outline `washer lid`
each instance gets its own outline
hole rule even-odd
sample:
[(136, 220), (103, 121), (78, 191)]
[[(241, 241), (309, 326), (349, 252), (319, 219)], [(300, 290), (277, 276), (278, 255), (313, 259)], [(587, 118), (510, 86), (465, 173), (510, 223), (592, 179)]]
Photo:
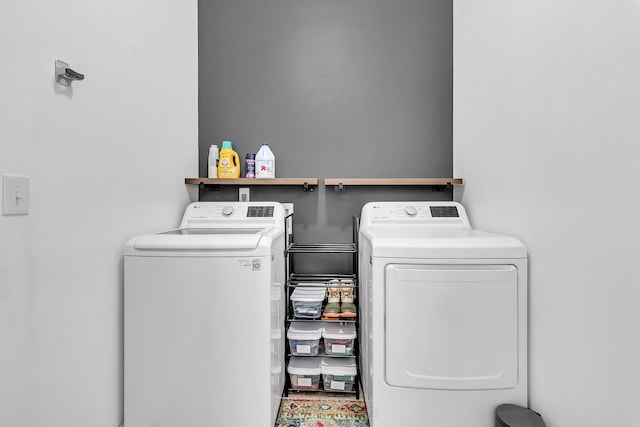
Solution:
[(271, 231), (271, 228), (184, 228), (152, 234), (148, 234), (135, 237), (127, 245), (136, 250), (213, 250), (236, 249), (253, 249), (257, 248), (262, 238)]
[(361, 231), (361, 236), (371, 241), (372, 257), (383, 257), (417, 259), (456, 259), (463, 258), (468, 259), (527, 258), (526, 247), (517, 239), (513, 237), (471, 229), (430, 229), (375, 228)]
[(182, 228), (158, 233), (164, 235), (227, 235), (231, 234), (235, 235), (256, 234), (264, 230), (265, 229), (259, 228)]

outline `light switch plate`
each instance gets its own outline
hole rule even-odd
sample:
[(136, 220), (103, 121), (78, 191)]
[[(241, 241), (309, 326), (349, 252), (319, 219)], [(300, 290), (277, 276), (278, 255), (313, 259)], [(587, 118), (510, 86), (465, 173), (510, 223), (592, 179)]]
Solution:
[(29, 187), (29, 177), (9, 175), (2, 175), (2, 185), (3, 189), (2, 193), (3, 205), (3, 215), (25, 215), (29, 213), (30, 194)]

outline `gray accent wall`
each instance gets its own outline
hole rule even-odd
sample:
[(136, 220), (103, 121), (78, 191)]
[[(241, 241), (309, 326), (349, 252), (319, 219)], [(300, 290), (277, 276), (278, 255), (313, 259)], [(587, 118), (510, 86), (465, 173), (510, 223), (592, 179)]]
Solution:
[[(448, 0), (214, 0), (199, 2), (199, 176), (206, 176), (206, 161), (209, 144), (230, 140), (243, 161), (246, 154), (257, 152), (261, 142), (268, 142), (276, 157), (276, 177), (346, 177), (450, 177), (452, 173), (452, 3)], [(339, 194), (321, 185), (313, 192), (304, 192), (298, 187), (251, 187), (251, 200), (274, 200), (295, 203), (296, 241), (350, 241), (351, 215), (359, 215), (363, 203), (375, 200), (452, 200), (452, 191), (437, 192), (428, 187), (349, 187)], [(220, 191), (201, 190), (200, 201), (237, 200), (237, 187), (221, 187)]]

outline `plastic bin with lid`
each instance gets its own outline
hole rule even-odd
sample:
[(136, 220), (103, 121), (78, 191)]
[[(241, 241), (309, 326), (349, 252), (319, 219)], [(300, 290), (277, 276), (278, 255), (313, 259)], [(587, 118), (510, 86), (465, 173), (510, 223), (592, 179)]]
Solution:
[(349, 392), (353, 391), (356, 376), (357, 372), (356, 363), (353, 358), (331, 358), (323, 357), (321, 363), (321, 371), (323, 382), (323, 387), (325, 391), (338, 391)]
[(325, 289), (322, 287), (296, 287), (292, 293), (290, 298), (292, 302), (295, 317), (315, 319), (320, 317), (322, 312), (322, 303), (325, 297)]
[(320, 381), (321, 371), (320, 366), (321, 362), (321, 358), (317, 357), (299, 357), (293, 356), (289, 361), (287, 369), (290, 376), (291, 387), (295, 390), (318, 390)]
[(291, 322), (287, 331), (287, 337), (289, 341), (290, 353), (295, 356), (314, 356), (318, 355), (319, 344), (322, 334), (322, 325), (320, 322), (310, 321), (305, 322)]
[(354, 346), (354, 342), (357, 335), (355, 325), (354, 323), (339, 324), (329, 323), (324, 325), (322, 333), (326, 355), (340, 355), (349, 356), (353, 355)]

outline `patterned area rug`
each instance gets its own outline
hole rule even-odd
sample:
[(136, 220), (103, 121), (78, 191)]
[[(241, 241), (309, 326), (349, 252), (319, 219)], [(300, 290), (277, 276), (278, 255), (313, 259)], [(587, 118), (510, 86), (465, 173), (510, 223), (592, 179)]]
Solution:
[(364, 402), (348, 400), (333, 400), (327, 399), (319, 400), (283, 398), (275, 427), (369, 427), (368, 419)]

